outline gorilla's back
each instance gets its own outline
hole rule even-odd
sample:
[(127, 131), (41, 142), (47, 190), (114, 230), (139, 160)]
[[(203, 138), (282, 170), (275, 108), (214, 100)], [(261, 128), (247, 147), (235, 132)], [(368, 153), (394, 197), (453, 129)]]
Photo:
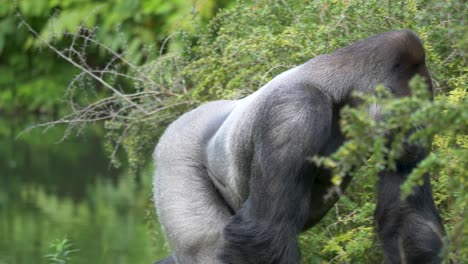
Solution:
[(300, 71), (300, 66), (281, 74), (252, 94), (240, 100), (231, 100), (215, 101), (204, 104), (183, 115), (167, 128), (156, 148), (155, 154), (156, 174), (158, 174), (158, 166), (189, 166), (202, 167), (229, 206), (235, 211), (242, 205), (249, 195), (248, 185), (249, 181), (250, 169), (252, 163), (253, 145), (252, 134), (259, 129), (254, 126), (259, 123), (256, 115), (261, 112), (263, 107), (262, 101), (266, 103), (276, 90), (284, 88), (301, 79), (296, 77)]
[(277, 90), (286, 88), (296, 81), (302, 81), (298, 76), (302, 66), (298, 66), (279, 75), (255, 92), (245, 98), (235, 101), (235, 106), (209, 141), (206, 151), (206, 161), (209, 175), (225, 200), (234, 211), (240, 208), (247, 198), (249, 194), (249, 178), (252, 162), (254, 145), (253, 134), (262, 129), (258, 124), (262, 124), (261, 117), (258, 115), (263, 112), (274, 94), (278, 92)]

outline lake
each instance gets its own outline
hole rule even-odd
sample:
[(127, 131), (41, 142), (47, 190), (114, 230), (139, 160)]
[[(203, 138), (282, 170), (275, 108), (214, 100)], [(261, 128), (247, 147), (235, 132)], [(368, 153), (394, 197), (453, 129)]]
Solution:
[(108, 153), (104, 149), (103, 131), (99, 128), (90, 129), (77, 136), (71, 135), (61, 142), (65, 129), (59, 127), (51, 129), (44, 133), (39, 128), (18, 137), (19, 133), (37, 121), (0, 117), (0, 264), (59, 263), (53, 260), (53, 254), (69, 254), (70, 263), (151, 263), (167, 255), (168, 250), (160, 231), (151, 197), (151, 184), (152, 170), (150, 165), (141, 175), (141, 184), (137, 184), (133, 177), (126, 174), (125, 166), (119, 169), (113, 168), (109, 163)]

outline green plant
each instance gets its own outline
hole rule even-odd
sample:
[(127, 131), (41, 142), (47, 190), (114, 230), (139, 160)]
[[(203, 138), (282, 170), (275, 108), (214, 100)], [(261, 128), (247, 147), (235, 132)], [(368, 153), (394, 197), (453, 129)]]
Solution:
[[(339, 186), (343, 177), (347, 175), (353, 175), (354, 179), (371, 179), (376, 177), (380, 171), (394, 169), (396, 160), (401, 156), (404, 144), (421, 144), (431, 150), (431, 154), (415, 168), (401, 188), (403, 198), (410, 194), (414, 186), (423, 183), (423, 174), (430, 173), (433, 177), (433, 182), (436, 200), (443, 211), (443, 216), (447, 223), (446, 227), (448, 232), (446, 243), (445, 259), (454, 261), (458, 263), (465, 259), (468, 253), (463, 249), (468, 246), (468, 242), (461, 238), (465, 235), (468, 218), (465, 208), (468, 200), (468, 194), (465, 190), (465, 184), (468, 178), (466, 160), (468, 160), (468, 137), (464, 134), (468, 129), (468, 98), (465, 96), (457, 101), (451, 100), (449, 96), (440, 96), (434, 101), (429, 100), (428, 88), (419, 76), (411, 80), (412, 93), (410, 97), (394, 98), (382, 87), (378, 88), (375, 96), (358, 96), (363, 100), (363, 104), (357, 108), (345, 108), (342, 112), (342, 129), (348, 140), (340, 149), (329, 157), (313, 158), (317, 164), (328, 167), (333, 170), (333, 182)], [(322, 251), (322, 253), (331, 252), (340, 255), (339, 259), (343, 261), (363, 260), (363, 255), (352, 256), (367, 246), (370, 251), (373, 247), (372, 243), (365, 243), (370, 237), (369, 232), (372, 228), (373, 222), (365, 222), (363, 226), (355, 226), (344, 233), (338, 232)], [(381, 108), (383, 120), (376, 121), (369, 117), (368, 110), (371, 104), (378, 104)], [(359, 247), (352, 246), (359, 237), (366, 237)], [(445, 146), (441, 142), (442, 138), (452, 140), (451, 144)], [(370, 211), (365, 210), (367, 219), (371, 217)], [(452, 204), (441, 204), (442, 199), (444, 203), (451, 200)], [(436, 138), (435, 142), (431, 146), (432, 138)], [(351, 210), (359, 210), (359, 205)], [(414, 128), (419, 128), (416, 132), (412, 132)]]
[(69, 239), (65, 237), (65, 238), (61, 239), (57, 239), (53, 242), (52, 242), (50, 246), (53, 250), (54, 251), (50, 254), (46, 255), (46, 257), (49, 261), (49, 263), (54, 264), (62, 264), (71, 263), (72, 257), (71, 259), (71, 254), (74, 252), (78, 251), (77, 249), (73, 249), (73, 245)]

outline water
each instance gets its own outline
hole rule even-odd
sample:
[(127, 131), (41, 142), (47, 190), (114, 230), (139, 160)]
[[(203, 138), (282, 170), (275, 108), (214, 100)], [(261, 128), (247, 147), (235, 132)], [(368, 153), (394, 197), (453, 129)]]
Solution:
[(70, 137), (61, 143), (57, 144), (64, 132), (63, 128), (53, 129), (44, 134), (39, 129), (17, 138), (18, 133), (24, 129), (28, 122), (0, 118), (0, 264), (35, 263), (55, 263), (45, 256), (58, 251), (50, 246), (54, 241), (69, 240), (71, 263), (151, 263), (167, 255), (167, 250), (156, 220), (151, 199), (151, 168), (147, 169), (142, 175), (141, 186), (137, 186), (133, 178), (125, 174), (125, 169), (110, 169), (108, 155), (104, 152), (102, 132), (97, 128), (78, 137)]

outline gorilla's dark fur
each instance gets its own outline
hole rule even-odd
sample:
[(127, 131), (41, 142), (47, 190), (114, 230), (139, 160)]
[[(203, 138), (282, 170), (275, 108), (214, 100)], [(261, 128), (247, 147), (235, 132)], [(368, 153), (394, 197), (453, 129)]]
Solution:
[[(307, 160), (308, 156), (332, 154), (345, 141), (339, 127), (340, 109), (351, 102), (351, 91), (372, 93), (378, 84), (382, 84), (397, 96), (410, 95), (408, 81), (416, 74), (423, 76), (432, 90), (432, 83), (426, 66), (424, 49), (416, 34), (408, 30), (383, 33), (355, 43), (329, 54), (319, 56), (278, 76), (254, 93), (240, 100), (209, 102), (185, 114), (168, 127), (155, 150), (155, 162), (156, 170), (154, 184), (155, 202), (162, 225), (175, 254), (160, 263), (232, 263), (237, 264), (300, 263), (300, 253), (297, 240), (298, 233), (316, 224), (339, 198), (323, 199), (330, 187), (330, 171), (318, 168)], [(414, 193), (405, 200), (400, 200), (400, 186), (414, 166), (425, 157), (425, 150), (415, 145), (407, 148), (408, 155), (401, 158), (396, 171), (384, 171), (379, 175), (377, 208), (375, 215), (379, 237), (382, 244), (386, 263), (440, 263), (442, 225), (434, 204), (428, 176), (422, 186), (415, 187)], [(378, 106), (370, 110), (371, 116), (378, 117)], [(345, 188), (349, 181), (348, 177), (341, 188)]]

